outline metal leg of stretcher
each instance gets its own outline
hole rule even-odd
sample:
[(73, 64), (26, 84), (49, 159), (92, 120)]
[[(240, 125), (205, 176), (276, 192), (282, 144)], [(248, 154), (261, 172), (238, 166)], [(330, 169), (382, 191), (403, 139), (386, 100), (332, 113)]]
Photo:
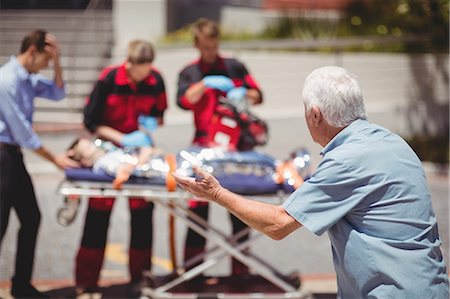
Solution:
[[(206, 250), (202, 253), (198, 254), (195, 256), (191, 258), (184, 263), (184, 268), (177, 271), (178, 272), (183, 272), (185, 268), (191, 268), (192, 265), (194, 265), (204, 259), (204, 257), (208, 255), (213, 253), (220, 248), (218, 245), (214, 245), (213, 247), (208, 250)], [(250, 228), (246, 228), (234, 235), (230, 238), (227, 238), (227, 241), (231, 244), (229, 245), (235, 246), (237, 243), (238, 245), (237, 240), (244, 236), (244, 235), (249, 234), (251, 230)], [(246, 248), (242, 249), (245, 250)], [(247, 242), (244, 243), (247, 244)]]
[[(188, 226), (200, 235), (219, 246), (223, 251), (237, 259), (245, 265), (281, 289), (288, 292), (294, 292), (297, 290), (285, 281), (274, 275), (270, 269), (254, 260), (242, 253), (239, 249), (245, 249), (248, 245), (246, 241), (236, 248), (232, 247), (222, 236), (214, 231), (214, 230), (208, 233), (204, 228), (189, 219), (185, 212), (179, 211), (184, 209), (177, 204), (175, 204), (175, 208), (170, 208), (168, 204), (160, 199), (155, 198), (154, 200), (164, 207), (170, 212), (177, 216)], [(201, 266), (200, 264), (199, 266), (192, 269), (185, 273), (187, 273)], [(208, 264), (208, 261), (204, 262)]]
[[(236, 247), (238, 239), (245, 235), (250, 233), (252, 229), (248, 227), (245, 229), (230, 237), (229, 237), (221, 231), (208, 224), (207, 221), (183, 206), (178, 206), (187, 216), (195, 222), (206, 231), (212, 231), (220, 236), (229, 243), (230, 246)], [(214, 245), (211, 249), (199, 254), (188, 260), (185, 266), (189, 267), (191, 265), (203, 259), (203, 257), (212, 253), (216, 250), (221, 250), (219, 245)], [(251, 258), (262, 264), (267, 268), (271, 270), (273, 274), (281, 279), (283, 279), (285, 276), (272, 266), (260, 258), (253, 254), (249, 255), (247, 254), (246, 256)], [(246, 249), (250, 247), (250, 242), (243, 242), (240, 244), (247, 244), (246, 247), (242, 245), (238, 248), (241, 252)], [(253, 239), (259, 238), (263, 234), (256, 232)], [(217, 263), (224, 258), (228, 256), (225, 254), (219, 259), (215, 262)]]
[[(249, 243), (262, 235), (259, 233), (253, 234), (249, 239), (242, 243), (237, 244), (236, 240), (241, 236), (235, 235), (230, 238), (201, 219), (179, 203), (190, 197), (187, 193), (178, 191), (174, 192), (148, 190), (148, 186), (133, 186), (128, 190), (112, 190), (109, 184), (105, 183), (95, 184), (91, 182), (77, 182), (73, 184), (69, 182), (69, 187), (60, 185), (60, 193), (64, 195), (79, 195), (84, 199), (91, 196), (108, 197), (143, 197), (158, 204), (166, 209), (192, 229), (205, 238), (213, 243), (213, 248), (207, 252), (208, 258), (201, 264), (181, 274), (180, 276), (157, 288), (143, 288), (142, 292), (144, 296), (148, 296), (152, 298), (179, 298), (175, 294), (166, 292), (171, 288), (200, 274), (214, 265), (223, 258), (230, 256), (235, 258), (250, 268), (257, 274), (261, 276), (285, 292), (285, 294), (258, 294), (261, 296), (255, 296), (256, 293), (252, 293), (251, 298), (305, 298), (305, 295), (298, 291), (291, 284), (287, 283), (279, 272), (262, 260), (250, 254), (246, 256), (242, 251), (249, 247)], [(238, 297), (231, 295), (217, 294), (216, 298), (242, 298), (242, 293)], [(196, 294), (188, 297), (185, 293), (183, 298), (197, 298)]]
[[(209, 251), (208, 258), (207, 260), (197, 266), (194, 267), (183, 273), (178, 277), (171, 281), (153, 290), (157, 293), (163, 293), (176, 286), (180, 284), (197, 276), (215, 265), (223, 259), (229, 255), (226, 252), (218, 247), (213, 252)], [(254, 236), (248, 240), (244, 243), (240, 243), (236, 248), (236, 250), (243, 250), (248, 247), (250, 242), (260, 236)]]

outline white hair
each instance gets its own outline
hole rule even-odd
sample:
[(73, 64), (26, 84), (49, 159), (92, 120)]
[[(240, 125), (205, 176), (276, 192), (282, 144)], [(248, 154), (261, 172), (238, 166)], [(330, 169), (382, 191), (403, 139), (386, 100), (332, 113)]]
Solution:
[(340, 67), (332, 66), (326, 66), (315, 70), (305, 79), (302, 96), (306, 111), (309, 112), (314, 105), (321, 111), (324, 118), (331, 126), (339, 128), (347, 126), (355, 120), (360, 119), (367, 119), (367, 115), (361, 90), (355, 75)]

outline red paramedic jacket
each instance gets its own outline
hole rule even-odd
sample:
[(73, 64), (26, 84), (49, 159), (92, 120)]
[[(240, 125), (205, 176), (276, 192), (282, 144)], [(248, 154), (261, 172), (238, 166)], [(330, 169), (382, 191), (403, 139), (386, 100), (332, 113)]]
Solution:
[(204, 77), (210, 75), (224, 75), (232, 79), (236, 87), (242, 86), (251, 89), (255, 89), (262, 95), (260, 88), (243, 64), (237, 60), (232, 58), (224, 58), (219, 56), (215, 63), (211, 65), (203, 63), (199, 60), (194, 61), (183, 69), (180, 73), (178, 80), (177, 105), (186, 110), (192, 110), (194, 114), (194, 119), (196, 130), (193, 143), (202, 146), (208, 146), (208, 128), (210, 128), (211, 120), (213, 115), (216, 110), (220, 96), (226, 96), (226, 94), (220, 91), (212, 89), (207, 89), (199, 101), (193, 105), (189, 103), (185, 96), (186, 90), (192, 85), (200, 81)]
[(130, 133), (138, 129), (138, 117), (141, 115), (158, 117), (162, 123), (164, 111), (167, 109), (167, 104), (164, 81), (161, 75), (156, 69), (152, 69), (151, 73), (142, 81), (136, 84), (128, 80), (124, 63), (123, 65), (109, 67), (103, 70), (91, 94), (87, 99), (87, 103), (84, 110), (84, 124), (87, 129), (92, 132), (96, 131), (97, 127), (103, 125), (111, 127), (123, 133)]

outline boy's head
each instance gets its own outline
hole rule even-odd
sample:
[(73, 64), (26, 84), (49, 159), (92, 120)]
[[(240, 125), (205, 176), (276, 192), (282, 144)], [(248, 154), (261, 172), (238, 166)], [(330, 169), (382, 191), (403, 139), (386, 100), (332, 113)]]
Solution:
[(82, 166), (87, 167), (92, 167), (94, 163), (97, 159), (105, 154), (105, 151), (97, 147), (94, 142), (87, 138), (82, 137), (75, 140), (67, 150), (68, 157), (76, 161), (80, 162)]

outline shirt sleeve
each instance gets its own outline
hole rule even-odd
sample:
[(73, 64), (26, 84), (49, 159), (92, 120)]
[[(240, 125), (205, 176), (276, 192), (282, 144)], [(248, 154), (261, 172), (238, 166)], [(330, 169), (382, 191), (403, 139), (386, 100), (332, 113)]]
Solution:
[(15, 100), (17, 95), (16, 89), (16, 85), (12, 85), (7, 87), (3, 85), (0, 89), (0, 118), (5, 124), (10, 133), (12, 138), (19, 146), (27, 148), (37, 149), (42, 146), (40, 139), (33, 129), (31, 125), (23, 113), (19, 108)]
[(254, 89), (258, 91), (260, 95), (261, 101), (263, 101), (263, 94), (259, 86), (259, 85), (253, 77), (249, 72), (245, 66), (245, 65), (241, 63), (241, 71), (244, 79), (244, 83), (243, 86), (249, 89)]
[(191, 84), (196, 83), (191, 81), (186, 73), (187, 73), (186, 70), (180, 73), (178, 80), (177, 102), (177, 105), (181, 108), (185, 110), (191, 110), (195, 107), (186, 99), (185, 94), (187, 90), (191, 85)]
[(61, 88), (57, 86), (54, 80), (50, 80), (39, 74), (36, 74), (33, 78), (32, 83), (35, 89), (37, 97), (41, 97), (52, 100), (58, 101), (63, 99), (66, 95), (64, 87)]
[(160, 118), (162, 122), (163, 120), (164, 113), (168, 106), (167, 102), (167, 98), (164, 81), (161, 75), (158, 72), (157, 78), (159, 82), (160, 88), (160, 92), (157, 96), (156, 103), (150, 114), (152, 116), (158, 117), (159, 118)]
[(318, 235), (321, 235), (341, 219), (359, 203), (364, 195), (358, 192), (358, 186), (363, 185), (363, 178), (359, 178), (344, 165), (331, 159), (324, 159), (318, 167), (317, 172), (289, 197), (283, 205), (284, 210), (309, 230)]
[(103, 80), (98, 80), (94, 88), (87, 100), (87, 103), (84, 109), (84, 124), (87, 129), (91, 132), (95, 132), (98, 126), (102, 125), (104, 109), (105, 111), (106, 98), (109, 91), (108, 84)]

